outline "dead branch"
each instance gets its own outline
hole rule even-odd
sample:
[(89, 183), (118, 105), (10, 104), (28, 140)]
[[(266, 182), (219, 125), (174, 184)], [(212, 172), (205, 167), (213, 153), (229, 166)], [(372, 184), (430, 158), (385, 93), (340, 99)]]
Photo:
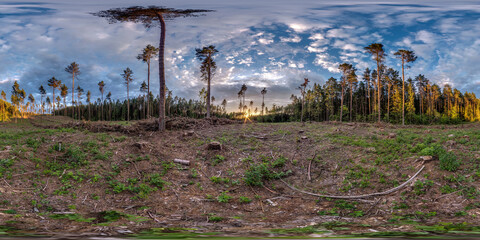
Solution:
[(155, 219), (155, 215), (154, 217), (152, 213), (149, 212), (151, 211), (147, 211), (147, 212), (151, 219), (152, 218), (155, 222), (160, 223), (162, 222), (160, 221), (156, 218)]
[(420, 174), (420, 173), (425, 167), (426, 166), (422, 166), (420, 170), (415, 173), (412, 177), (402, 184), (394, 188), (390, 189), (386, 191), (368, 194), (349, 196), (325, 195), (308, 192), (298, 189), (290, 185), (281, 179), (280, 179), (286, 186), (295, 191), (309, 195), (326, 198), (343, 199), (351, 199), (366, 198), (376, 196), (386, 195), (399, 190), (404, 187)]

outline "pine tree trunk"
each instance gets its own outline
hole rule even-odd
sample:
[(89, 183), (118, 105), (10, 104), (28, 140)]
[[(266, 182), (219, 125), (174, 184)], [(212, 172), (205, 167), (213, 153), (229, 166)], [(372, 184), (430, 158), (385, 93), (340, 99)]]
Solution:
[(159, 106), (159, 131), (165, 131), (165, 76), (164, 57), (165, 47), (166, 29), (166, 25), (163, 17), (162, 14), (157, 14), (158, 17), (161, 25), (161, 30), (159, 48), (159, 81), (160, 85)]
[(344, 90), (344, 86), (342, 83), (341, 97), (340, 112), (340, 122), (342, 122), (343, 114), (343, 106)]
[[(378, 97), (377, 102), (378, 100), (378, 121), (380, 124), (381, 120), (381, 107), (380, 94), (381, 90), (380, 75), (380, 66), (378, 60), (377, 62), (377, 83), (378, 87), (377, 91)], [(378, 55), (377, 53), (377, 57), (378, 59)]]
[(405, 125), (405, 84), (404, 67), (404, 60), (402, 56), (402, 125)]
[[(75, 114), (74, 99), (74, 84), (75, 72), (72, 71), (72, 118), (75, 119), (74, 114)], [(66, 104), (65, 107), (66, 109)]]
[(208, 70), (207, 68), (208, 74), (207, 78), (208, 76), (207, 96), (207, 118), (210, 118), (210, 110), (211, 112), (210, 105), (210, 100), (211, 92), (210, 94), (211, 88), (211, 55), (209, 52), (208, 59)]
[(150, 116), (150, 98), (149, 100), (150, 92), (150, 58), (148, 58), (147, 63), (148, 70), (147, 77), (147, 83), (148, 81), (147, 86), (147, 110), (146, 112), (147, 116)]
[(350, 86), (350, 121), (352, 121), (352, 111), (353, 95), (352, 86)]

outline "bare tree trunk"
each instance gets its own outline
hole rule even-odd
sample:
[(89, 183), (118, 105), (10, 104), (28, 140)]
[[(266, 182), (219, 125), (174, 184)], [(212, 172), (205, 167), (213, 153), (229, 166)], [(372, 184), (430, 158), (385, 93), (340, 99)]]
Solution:
[(52, 103), (53, 107), (53, 116), (55, 116), (55, 92), (53, 88), (53, 105)]
[[(75, 91), (74, 84), (75, 73), (76, 72), (72, 71), (72, 118), (75, 119), (74, 114), (75, 114), (74, 99), (74, 89)], [(66, 109), (66, 104), (65, 107)]]
[(207, 96), (207, 118), (210, 118), (210, 110), (211, 112), (210, 105), (210, 100), (211, 92), (210, 94), (211, 88), (211, 55), (209, 52), (208, 61), (208, 76)]
[(159, 80), (160, 84), (159, 107), (159, 131), (165, 131), (165, 76), (164, 57), (165, 47), (166, 29), (166, 25), (163, 17), (162, 14), (157, 14), (158, 17), (161, 25), (161, 30), (159, 48)]
[(402, 89), (402, 125), (405, 125), (405, 84), (404, 67), (404, 58), (402, 57)]
[[(381, 93), (380, 73), (380, 65), (378, 61), (377, 62), (377, 83), (378, 87), (377, 91), (378, 97), (377, 96), (378, 106), (378, 121), (380, 124), (381, 120), (381, 103), (380, 99)], [(378, 56), (377, 57), (378, 59)]]
[(352, 86), (350, 86), (350, 121), (352, 121), (352, 107), (353, 99), (352, 99), (353, 97)]
[(342, 122), (343, 114), (343, 106), (344, 90), (344, 86), (342, 83), (341, 98), (340, 113), (340, 122)]
[(147, 63), (148, 68), (147, 81), (148, 82), (147, 85), (147, 112), (147, 116), (150, 116), (150, 98), (149, 100), (150, 92), (150, 58), (148, 58)]
[(129, 84), (127, 80), (127, 121), (129, 121), (130, 114), (129, 113), (129, 106), (130, 108), (129, 101)]

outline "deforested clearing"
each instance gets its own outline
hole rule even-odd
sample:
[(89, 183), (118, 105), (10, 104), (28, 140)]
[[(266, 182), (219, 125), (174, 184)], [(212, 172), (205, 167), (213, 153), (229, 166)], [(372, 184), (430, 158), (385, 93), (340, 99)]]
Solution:
[(167, 127), (177, 125), (162, 133), (149, 129), (149, 124), (156, 125), (156, 121), (108, 122), (86, 123), (65, 117), (38, 116), (0, 124), (0, 232), (20, 231), (51, 234), (86, 233), (117, 235), (178, 229), (198, 233), (221, 232), (227, 235), (256, 236), (314, 234), (325, 236), (336, 234), (371, 234), (375, 232), (423, 233), (479, 230), (480, 126), (475, 124), (420, 126), (413, 125), (405, 126), (383, 124), (326, 122), (318, 123), (248, 123), (219, 119), (190, 120), (186, 119), (167, 119)]

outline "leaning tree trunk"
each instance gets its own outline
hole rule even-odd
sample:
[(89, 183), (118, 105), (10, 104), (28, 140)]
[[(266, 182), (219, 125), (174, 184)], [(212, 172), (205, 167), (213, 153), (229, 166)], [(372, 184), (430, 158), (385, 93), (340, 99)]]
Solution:
[(165, 78), (164, 55), (165, 49), (166, 29), (166, 25), (163, 17), (162, 14), (157, 14), (158, 17), (161, 24), (161, 30), (159, 48), (159, 81), (160, 85), (159, 106), (159, 131), (165, 131), (165, 82), (166, 84)]

